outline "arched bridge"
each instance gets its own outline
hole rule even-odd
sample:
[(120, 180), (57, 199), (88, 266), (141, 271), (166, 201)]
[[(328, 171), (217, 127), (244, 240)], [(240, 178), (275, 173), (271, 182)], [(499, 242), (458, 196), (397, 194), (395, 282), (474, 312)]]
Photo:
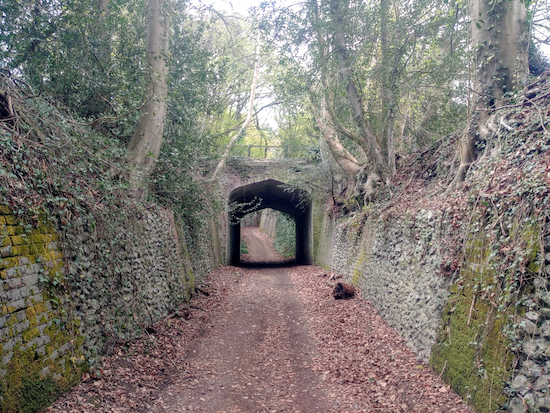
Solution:
[(293, 217), (296, 223), (296, 261), (300, 264), (311, 264), (313, 260), (313, 234), (312, 215), (313, 199), (311, 191), (307, 189), (315, 181), (317, 186), (323, 185), (324, 170), (322, 162), (305, 159), (269, 159), (231, 158), (228, 163), (220, 182), (226, 204), (226, 239), (227, 251), (226, 260), (229, 265), (238, 265), (240, 261), (241, 226), (240, 221), (245, 215), (251, 212), (269, 208), (284, 212)]

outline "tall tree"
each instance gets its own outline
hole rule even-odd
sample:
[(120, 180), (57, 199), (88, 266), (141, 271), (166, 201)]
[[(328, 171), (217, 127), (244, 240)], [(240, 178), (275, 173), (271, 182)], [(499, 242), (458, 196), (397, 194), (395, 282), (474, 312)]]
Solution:
[(488, 138), (488, 130), (486, 124), (493, 110), (502, 104), (505, 99), (524, 85), (528, 71), (528, 41), (527, 12), (524, 1), (518, 0), (470, 0), (469, 5), (471, 20), (471, 44), (474, 57), (473, 65), (474, 69), (473, 94), (468, 126), (464, 132), (460, 150), (461, 160), (453, 185), (463, 181), (470, 166), (476, 159), (476, 144)]
[(132, 169), (131, 182), (133, 189), (140, 193), (138, 189), (144, 178), (148, 177), (155, 162), (159, 155), (163, 136), (166, 113), (167, 81), (167, 61), (169, 53), (169, 43), (168, 39), (169, 19), (167, 15), (167, 0), (149, 0), (147, 16), (147, 37), (146, 46), (149, 68), (149, 73), (144, 98), (147, 102), (144, 106), (137, 126), (128, 145), (128, 156)]
[[(460, 36), (454, 34), (457, 17), (452, 12), (456, 4), (437, 0), (413, 0), (404, 7), (398, 2), (383, 0), (375, 2), (354, 2), (347, 0), (310, 0), (305, 3), (277, 10), (266, 9), (264, 19), (259, 24), (272, 35), (272, 43), (283, 57), (282, 61), (288, 68), (284, 75), (287, 80), (295, 77), (304, 94), (311, 96), (310, 104), (319, 129), (338, 164), (344, 168), (351, 184), (355, 183), (355, 175), (360, 171), (367, 176), (367, 183), (358, 191), (366, 193), (375, 187), (374, 182), (379, 181), (389, 185), (392, 177), (396, 172), (396, 155), (398, 150), (405, 150), (411, 141), (404, 133), (416, 133), (416, 128), (425, 131), (434, 128), (452, 128), (448, 115), (450, 108), (459, 114), (452, 104), (434, 105), (431, 110), (423, 110), (434, 97), (442, 101), (453, 97), (455, 75), (463, 69), (460, 51), (465, 47)], [(289, 94), (286, 88), (280, 88), (281, 101), (290, 103), (299, 93)], [(451, 38), (452, 52), (443, 56), (441, 45)], [(434, 136), (423, 133), (424, 145)]]

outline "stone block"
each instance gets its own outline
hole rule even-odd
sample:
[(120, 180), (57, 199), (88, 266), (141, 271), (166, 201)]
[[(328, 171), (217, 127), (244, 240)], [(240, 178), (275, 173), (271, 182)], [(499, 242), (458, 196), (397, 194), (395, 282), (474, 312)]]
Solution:
[(531, 321), (536, 323), (539, 319), (540, 318), (540, 314), (534, 311), (529, 311), (525, 313), (525, 318)]
[(14, 349), (14, 347), (21, 343), (22, 341), (21, 337), (14, 337), (9, 340), (3, 343), (3, 347), (2, 345), (3, 351), (4, 353), (8, 352)]
[(46, 366), (40, 372), (40, 377), (44, 378), (45, 377), (50, 374), (51, 370), (50, 371), (50, 367)]
[(547, 319), (550, 319), (550, 308), (546, 307), (543, 307), (539, 310), (542, 316)]
[(46, 349), (44, 345), (39, 345), (35, 351), (36, 355), (41, 356), (45, 356), (46, 352)]
[(542, 374), (543, 368), (543, 367), (538, 364), (534, 361), (532, 360), (526, 360), (523, 364), (521, 371), (524, 376), (533, 378), (537, 378)]
[(12, 256), (12, 246), (8, 246), (0, 248), (0, 257), (3, 258), (9, 257)]
[(8, 364), (11, 360), (13, 357), (13, 351), (9, 351), (9, 353), (5, 354), (2, 358), (2, 363), (4, 366)]
[(8, 290), (13, 290), (21, 288), (23, 284), (21, 280), (21, 278), (13, 278), (6, 280), (5, 283), (8, 287)]
[(72, 349), (72, 344), (69, 342), (66, 343), (62, 345), (58, 348), (59, 354), (63, 356), (64, 355)]
[(22, 266), (30, 265), (34, 263), (34, 257), (30, 256), (23, 256), (19, 258), (19, 264)]
[(540, 376), (533, 385), (533, 390), (538, 391), (548, 391), (550, 383), (550, 375), (544, 375)]
[(11, 290), (11, 294), (10, 301), (17, 300), (21, 299), (22, 298), (20, 290), (20, 288), (16, 288)]
[[(26, 276), (36, 274), (38, 274), (41, 267), (41, 264), (37, 263), (33, 264), (29, 263), (22, 267), (20, 272), (22, 276)], [(22, 257), (25, 258), (27, 257)]]
[(546, 337), (550, 337), (550, 320), (545, 320), (539, 328), (539, 334), (542, 336)]
[(36, 254), (40, 254), (45, 253), (48, 251), (46, 247), (46, 244), (42, 243), (38, 243), (40, 244), (33, 244), (29, 245), (29, 254), (33, 254), (32, 255)]
[(22, 309), (26, 307), (25, 302), (23, 299), (18, 299), (20, 300), (17, 300), (9, 302), (9, 306), (12, 307), (13, 307), (14, 310), (18, 310)]
[(21, 311), (18, 311), (13, 314), (18, 322), (22, 322), (25, 320), (27, 320), (27, 316), (25, 311), (23, 310), (19, 310)]
[(18, 334), (22, 333), (24, 330), (28, 329), (30, 324), (28, 320), (25, 320), (12, 326), (12, 331)]
[(518, 374), (513, 380), (511, 384), (511, 388), (516, 392), (522, 395), (524, 395), (529, 391), (530, 387), (530, 381), (525, 375), (521, 374)]
[(546, 412), (550, 411), (550, 396), (546, 395), (537, 398), (536, 404), (536, 408), (537, 408), (539, 412)]
[(27, 287), (35, 286), (38, 282), (38, 274), (37, 272), (33, 272), (35, 273), (28, 274), (22, 277), (21, 280), (22, 284)]
[(5, 220), (7, 225), (17, 225), (17, 220), (16, 216), (12, 215), (5, 215)]
[(15, 267), (11, 267), (13, 268), (9, 268), (6, 270), (6, 274), (7, 278), (15, 278), (19, 277), (18, 269)]
[(10, 237), (12, 245), (17, 246), (26, 244), (28, 242), (26, 238), (27, 237), (25, 237), (21, 235), (14, 235)]
[(536, 334), (537, 330), (536, 324), (531, 321), (531, 320), (525, 318), (520, 322), (519, 326), (520, 330), (524, 332), (525, 334), (532, 335)]

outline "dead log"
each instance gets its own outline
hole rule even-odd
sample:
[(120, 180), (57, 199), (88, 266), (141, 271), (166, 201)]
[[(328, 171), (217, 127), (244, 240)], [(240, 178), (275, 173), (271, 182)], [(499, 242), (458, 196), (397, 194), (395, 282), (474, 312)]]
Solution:
[(337, 283), (333, 291), (333, 295), (335, 299), (348, 299), (354, 297), (355, 293), (355, 287), (352, 285), (347, 284), (338, 282), (340, 283)]

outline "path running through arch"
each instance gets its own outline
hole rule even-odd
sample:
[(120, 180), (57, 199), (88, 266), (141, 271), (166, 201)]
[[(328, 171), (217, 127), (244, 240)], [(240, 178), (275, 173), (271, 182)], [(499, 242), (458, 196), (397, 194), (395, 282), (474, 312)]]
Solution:
[[(210, 284), (200, 288), (209, 295), (200, 293), (183, 317), (176, 317), (159, 323), (148, 337), (125, 348), (120, 348), (106, 360), (101, 379), (88, 379), (48, 411), (55, 412), (142, 412), (161, 413), (190, 412), (235, 413), (276, 412), (317, 413), (370, 412), (464, 413), (469, 412), (462, 400), (438, 379), (425, 364), (418, 362), (414, 354), (368, 303), (358, 298), (345, 301), (333, 299), (326, 272), (315, 265), (277, 268), (247, 268), (225, 267), (212, 274)], [(243, 235), (253, 260), (272, 261), (279, 258), (265, 235), (255, 228), (246, 228)]]

